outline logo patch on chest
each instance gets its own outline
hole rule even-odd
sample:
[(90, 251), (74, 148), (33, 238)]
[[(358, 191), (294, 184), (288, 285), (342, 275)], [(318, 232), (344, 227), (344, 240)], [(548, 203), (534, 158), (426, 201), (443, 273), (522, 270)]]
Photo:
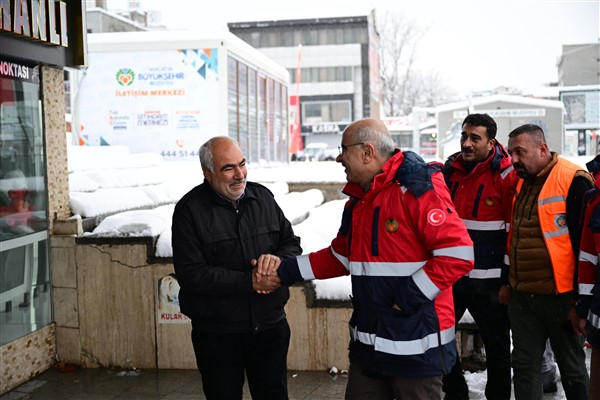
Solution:
[(385, 220), (385, 227), (386, 231), (392, 233), (397, 231), (399, 227), (399, 222), (394, 219), (390, 219), (392, 218)]
[(489, 197), (489, 198), (484, 199), (484, 201), (483, 201), (486, 206), (490, 206), (490, 207), (495, 205), (495, 200), (493, 198)]

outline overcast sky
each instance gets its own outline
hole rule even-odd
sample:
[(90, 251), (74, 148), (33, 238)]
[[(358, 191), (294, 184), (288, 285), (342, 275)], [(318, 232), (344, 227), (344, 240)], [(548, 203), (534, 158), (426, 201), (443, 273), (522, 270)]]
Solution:
[[(225, 27), (227, 22), (328, 17), (334, 16), (365, 15), (371, 10), (392, 10), (414, 20), (427, 31), (419, 46), (418, 68), (438, 70), (451, 86), (461, 92), (488, 89), (503, 85), (526, 89), (558, 80), (556, 62), (564, 44), (596, 43), (600, 35), (600, 9), (598, 0), (574, 1), (551, 1), (439, 0), (297, 0), (222, 0), (216, 3), (193, 0), (137, 0), (143, 9), (157, 9), (162, 11), (164, 24), (171, 28)], [(122, 5), (128, 0), (109, 0), (109, 7)]]

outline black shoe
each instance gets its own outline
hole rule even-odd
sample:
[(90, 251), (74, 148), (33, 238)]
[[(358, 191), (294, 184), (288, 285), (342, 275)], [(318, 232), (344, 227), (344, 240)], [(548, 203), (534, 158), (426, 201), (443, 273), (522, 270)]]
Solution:
[(556, 382), (552, 382), (546, 386), (543, 387), (543, 393), (556, 393), (557, 391), (557, 384)]

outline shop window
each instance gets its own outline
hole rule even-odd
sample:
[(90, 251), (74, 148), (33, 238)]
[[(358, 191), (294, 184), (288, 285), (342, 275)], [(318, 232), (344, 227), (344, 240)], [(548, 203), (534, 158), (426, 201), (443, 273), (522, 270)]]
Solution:
[(45, 161), (41, 117), (42, 113), (37, 69), (23, 66), (19, 71), (30, 80), (22, 80), (0, 77), (0, 301), (0, 346), (49, 324), (52, 319), (51, 312), (50, 281), (47, 239), (47, 192), (45, 184)]

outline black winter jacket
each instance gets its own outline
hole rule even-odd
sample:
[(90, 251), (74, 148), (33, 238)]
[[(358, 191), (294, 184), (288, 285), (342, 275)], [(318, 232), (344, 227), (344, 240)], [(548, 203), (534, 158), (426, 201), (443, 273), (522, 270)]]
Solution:
[(285, 217), (270, 191), (260, 184), (248, 182), (244, 195), (235, 208), (232, 203), (218, 195), (206, 181), (186, 194), (176, 205), (173, 216), (172, 229), (173, 258), (175, 271), (180, 287), (179, 301), (182, 313), (191, 318), (194, 328), (214, 333), (258, 332), (268, 328), (285, 318), (284, 306), (289, 298), (288, 287), (282, 287), (267, 295), (253, 293), (250, 260), (264, 253), (274, 254), (281, 257), (301, 255), (300, 239), (294, 235), (291, 224)]

